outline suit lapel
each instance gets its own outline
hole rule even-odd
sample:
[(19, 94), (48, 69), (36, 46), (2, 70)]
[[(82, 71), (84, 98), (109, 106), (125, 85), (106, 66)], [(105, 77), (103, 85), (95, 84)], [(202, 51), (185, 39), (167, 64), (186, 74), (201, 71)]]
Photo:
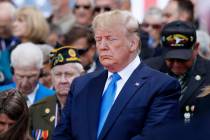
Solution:
[(184, 93), (183, 92), (183, 96), (180, 102), (180, 106), (182, 107), (188, 100), (189, 99), (194, 96), (196, 96), (200, 93), (195, 92), (195, 91), (202, 83), (205, 78), (204, 78), (207, 71), (204, 68), (204, 63), (203, 65), (201, 61), (198, 61), (201, 59), (197, 58), (199, 59), (197, 60), (195, 68), (190, 79), (189, 84), (188, 82), (188, 87)]
[(138, 89), (142, 87), (145, 81), (145, 75), (141, 75), (145, 73), (141, 71), (144, 69), (142, 69), (144, 64), (141, 64), (133, 73), (126, 83), (125, 84), (123, 88), (117, 98), (108, 116), (103, 128), (99, 137), (99, 140), (102, 139), (114, 124), (121, 113), (124, 109), (128, 103), (132, 98), (135, 94), (137, 90)]
[(102, 94), (105, 84), (108, 74), (108, 72), (106, 71), (104, 71), (96, 77), (91, 80), (89, 85), (87, 86), (92, 88), (88, 89), (86, 96), (89, 96), (85, 99), (87, 99), (87, 113), (88, 117), (89, 133), (92, 140), (95, 140), (97, 136), (98, 125), (99, 113), (100, 109), (100, 105)]

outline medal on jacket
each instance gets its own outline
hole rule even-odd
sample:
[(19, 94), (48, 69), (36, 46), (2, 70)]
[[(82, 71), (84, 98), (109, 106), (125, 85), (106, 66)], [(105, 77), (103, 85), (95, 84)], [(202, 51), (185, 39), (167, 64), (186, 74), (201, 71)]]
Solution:
[(35, 134), (35, 140), (40, 140), (40, 139), (42, 135), (42, 129), (36, 129)]
[(49, 132), (48, 134), (48, 130), (43, 130), (42, 132), (42, 136), (43, 140), (47, 140)]
[(195, 109), (195, 105), (190, 105), (192, 106), (187, 105), (186, 107), (185, 105), (184, 119), (185, 124), (186, 123), (190, 123), (191, 119), (193, 116)]
[(48, 108), (46, 108), (45, 111), (46, 114), (49, 114), (50, 113), (50, 109)]
[(195, 78), (195, 80), (200, 81), (201, 80), (201, 76), (200, 75), (196, 75)]

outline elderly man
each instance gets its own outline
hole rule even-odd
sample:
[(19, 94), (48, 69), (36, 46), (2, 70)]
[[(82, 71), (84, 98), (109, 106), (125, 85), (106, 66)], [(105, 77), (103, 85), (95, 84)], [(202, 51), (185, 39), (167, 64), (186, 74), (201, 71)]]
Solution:
[[(35, 104), (30, 107), (30, 117), (31, 123), (30, 127), (32, 131), (32, 134), (35, 139), (40, 139), (43, 137), (45, 140), (46, 138), (51, 139), (51, 137), (52, 131), (59, 121), (61, 114), (60, 114), (66, 101), (67, 96), (69, 92), (71, 83), (74, 78), (78, 76), (84, 72), (84, 70), (81, 64), (80, 63), (80, 59), (77, 54), (75, 50), (70, 46), (65, 46), (60, 48), (52, 50), (51, 53), (51, 63), (50, 61), (51, 67), (51, 72), (53, 87), (55, 88), (56, 92), (57, 93), (53, 96), (47, 97), (47, 98)], [(44, 138), (44, 134), (48, 133), (46, 134), (49, 134)]]
[(195, 112), (194, 107), (190, 107), (194, 102), (196, 98), (201, 92), (204, 87), (210, 83), (210, 62), (198, 56), (198, 51), (199, 43), (196, 42), (196, 30), (193, 24), (181, 21), (175, 21), (168, 24), (166, 24), (162, 31), (161, 36), (161, 41), (165, 52), (163, 56), (156, 58), (152, 58), (145, 61), (147, 64), (154, 68), (170, 75), (178, 79), (181, 85), (181, 90), (180, 105), (181, 109), (185, 112)]
[(41, 50), (37, 45), (30, 43), (23, 43), (19, 45), (12, 51), (11, 56), (11, 63), (13, 70), (14, 74), (13, 79), (14, 79), (14, 83), (0, 87), (0, 91), (2, 91), (10, 89), (16, 87), (19, 92), (23, 94), (26, 98), (27, 102), (27, 105), (30, 106), (40, 100), (48, 96), (53, 95), (54, 95), (54, 91), (47, 88), (38, 82), (41, 69), (43, 65), (43, 55)]
[(72, 84), (66, 105), (63, 110), (60, 124), (58, 124), (53, 134), (53, 140), (68, 140), (72, 139), (83, 140), (112, 140), (116, 139), (123, 140), (140, 140), (151, 131), (152, 128), (170, 120), (178, 115), (174, 112), (177, 105), (180, 92), (180, 87), (178, 82), (173, 78), (152, 69), (143, 64), (138, 56), (140, 49), (139, 43), (140, 39), (138, 33), (138, 21), (134, 18), (130, 12), (124, 11), (114, 10), (96, 16), (93, 22), (93, 27), (95, 34), (96, 46), (101, 64), (107, 69), (104, 70), (88, 74), (75, 79)]

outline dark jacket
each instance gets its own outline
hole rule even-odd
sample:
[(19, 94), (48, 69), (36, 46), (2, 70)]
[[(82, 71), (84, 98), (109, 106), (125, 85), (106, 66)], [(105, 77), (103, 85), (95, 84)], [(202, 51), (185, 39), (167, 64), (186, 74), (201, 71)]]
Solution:
[[(55, 111), (57, 99), (55, 94), (54, 96), (50, 96), (31, 106), (30, 109), (30, 127), (31, 133), (34, 138), (37, 138), (38, 134), (37, 133), (39, 130), (41, 133), (45, 133), (43, 132), (46, 131), (48, 132), (48, 139), (46, 140), (51, 140), (52, 130), (53, 132), (55, 121)], [(39, 139), (42, 140), (42, 139), (43, 138)]]
[[(183, 93), (182, 92), (183, 96), (180, 101), (180, 104), (181, 108), (185, 107), (186, 105), (191, 104), (194, 102), (195, 102), (196, 97), (201, 93), (201, 89), (210, 84), (210, 61), (204, 59), (198, 56), (191, 72), (191, 74), (188, 80), (189, 80), (188, 85), (187, 83), (187, 88)], [(166, 65), (162, 56), (158, 57), (157, 57), (145, 60), (145, 63), (149, 65), (151, 67), (165, 73), (170, 73), (170, 72)]]
[[(151, 131), (154, 126), (156, 126), (178, 117), (178, 114), (172, 113), (178, 106), (178, 100), (180, 92), (180, 87), (177, 81), (173, 78), (148, 67), (142, 63), (136, 69), (131, 75), (125, 84), (112, 107), (100, 134), (98, 140), (140, 140)], [(53, 133), (53, 140), (97, 140), (97, 135), (100, 107), (102, 94), (108, 74), (108, 70), (103, 71), (97, 72), (85, 75), (77, 78), (73, 81), (66, 105), (63, 110), (62, 114), (61, 123), (57, 125), (56, 129)]]

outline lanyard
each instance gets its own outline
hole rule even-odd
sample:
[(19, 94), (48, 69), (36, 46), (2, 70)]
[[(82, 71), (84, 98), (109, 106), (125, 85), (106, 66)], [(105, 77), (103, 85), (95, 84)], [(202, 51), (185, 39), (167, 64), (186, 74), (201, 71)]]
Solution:
[[(1, 49), (4, 50), (7, 48), (6, 44), (4, 40), (1, 40)], [(15, 45), (15, 41), (13, 39), (10, 44), (8, 46), (10, 47)]]

